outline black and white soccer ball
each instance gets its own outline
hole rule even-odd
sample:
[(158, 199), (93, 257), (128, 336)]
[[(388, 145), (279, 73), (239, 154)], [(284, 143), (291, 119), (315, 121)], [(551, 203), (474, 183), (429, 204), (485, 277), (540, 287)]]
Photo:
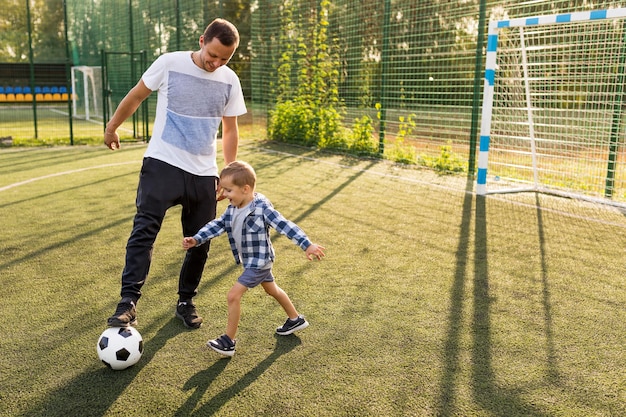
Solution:
[(109, 327), (100, 336), (97, 343), (97, 353), (101, 361), (108, 367), (114, 370), (123, 370), (137, 363), (141, 357), (143, 352), (143, 342), (142, 337), (138, 331), (133, 327)]

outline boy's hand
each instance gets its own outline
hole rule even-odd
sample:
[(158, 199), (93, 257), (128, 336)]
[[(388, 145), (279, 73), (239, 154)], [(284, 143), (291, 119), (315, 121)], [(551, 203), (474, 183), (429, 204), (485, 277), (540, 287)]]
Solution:
[(306, 255), (308, 260), (313, 260), (313, 258), (318, 258), (316, 259), (321, 260), (325, 255), (324, 251), (325, 249), (323, 246), (312, 243), (309, 247), (308, 246), (305, 252)]
[(187, 250), (196, 246), (197, 242), (193, 237), (184, 237), (183, 240), (182, 245), (183, 249)]

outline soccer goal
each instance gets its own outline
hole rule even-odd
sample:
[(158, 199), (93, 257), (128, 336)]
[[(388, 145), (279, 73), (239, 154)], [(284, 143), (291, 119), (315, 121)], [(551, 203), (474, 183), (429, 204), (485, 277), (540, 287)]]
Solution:
[(532, 191), (626, 206), (626, 159), (624, 153), (624, 98), (626, 75), (626, 8), (493, 21), (489, 23), (476, 190), (478, 194)]
[(72, 100), (74, 117), (89, 120), (95, 119), (99, 121), (103, 120), (102, 69), (100, 66), (73, 66), (71, 70)]

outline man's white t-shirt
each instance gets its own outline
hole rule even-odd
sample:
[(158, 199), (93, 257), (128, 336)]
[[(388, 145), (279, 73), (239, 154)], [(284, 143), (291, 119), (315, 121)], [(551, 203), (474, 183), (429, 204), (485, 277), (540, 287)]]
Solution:
[(194, 64), (191, 57), (191, 50), (167, 53), (157, 58), (141, 77), (148, 89), (158, 92), (156, 113), (152, 136), (144, 156), (157, 159), (199, 176), (219, 176), (216, 158), (216, 142), (219, 127), (223, 116), (240, 116), (247, 112), (239, 78), (228, 66), (222, 66), (213, 72), (205, 71)]

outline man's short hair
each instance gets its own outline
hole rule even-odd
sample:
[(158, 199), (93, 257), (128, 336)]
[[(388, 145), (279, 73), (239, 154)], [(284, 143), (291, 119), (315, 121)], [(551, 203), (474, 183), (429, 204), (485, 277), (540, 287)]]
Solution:
[(205, 30), (203, 37), (205, 43), (209, 43), (216, 37), (223, 45), (228, 46), (235, 45), (236, 48), (239, 44), (240, 38), (237, 28), (230, 22), (221, 18), (217, 18), (210, 23)]

